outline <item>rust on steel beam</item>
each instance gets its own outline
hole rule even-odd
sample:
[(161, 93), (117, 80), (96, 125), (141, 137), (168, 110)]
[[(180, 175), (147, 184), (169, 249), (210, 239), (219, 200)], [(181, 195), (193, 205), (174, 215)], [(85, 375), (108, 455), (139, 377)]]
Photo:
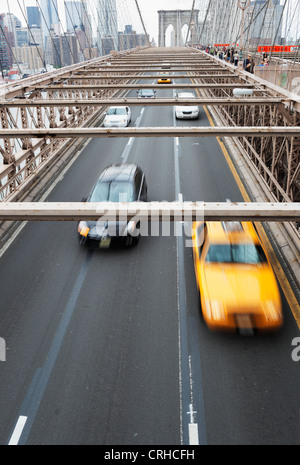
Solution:
[(9, 139), (18, 137), (21, 138), (35, 137), (42, 138), (74, 138), (81, 137), (86, 138), (109, 137), (124, 137), (128, 136), (133, 137), (202, 137), (260, 137), (272, 137), (276, 136), (287, 137), (295, 137), (299, 136), (299, 126), (295, 126), (285, 127), (287, 126), (271, 127), (267, 126), (263, 127), (256, 126), (248, 127), (227, 126), (219, 127), (179, 127), (149, 127), (105, 128), (101, 127), (93, 128), (84, 127), (68, 128), (54, 128), (50, 129), (46, 128), (34, 129), (0, 129), (0, 138), (4, 138)]
[[(19, 107), (23, 107), (27, 106), (32, 107), (43, 107), (52, 106), (57, 107), (64, 106), (68, 107), (77, 106), (103, 106), (112, 105), (121, 106), (125, 105), (138, 106), (157, 106), (184, 105), (188, 106), (203, 105), (212, 105), (216, 106), (221, 105), (274, 105), (282, 103), (284, 99), (271, 97), (263, 98), (204, 98), (186, 99), (162, 98), (150, 99), (128, 98), (117, 99), (113, 98), (109, 99), (96, 99), (92, 98), (88, 99), (81, 99), (77, 98), (71, 99), (67, 98), (55, 99), (16, 99), (9, 102), (0, 99), (0, 106)], [(289, 103), (288, 98), (284, 102)]]
[[(160, 88), (183, 89), (192, 89), (190, 88), (199, 89), (232, 89), (237, 87), (236, 83), (208, 84), (201, 84), (197, 83), (187, 84), (183, 84), (177, 83), (179, 84), (97, 84), (83, 85), (79, 84), (78, 86), (65, 84), (57, 85), (52, 85), (48, 86), (46, 90), (52, 90), (50, 91), (61, 90), (77, 90), (75, 89), (85, 90), (92, 89), (90, 90), (101, 89), (134, 89), (147, 88), (151, 89), (155, 88), (162, 89)], [(26, 91), (41, 90), (45, 90), (45, 87), (41, 86), (37, 86), (33, 87), (29, 86), (31, 87), (26, 88)], [(238, 88), (253, 88), (254, 84), (248, 83), (250, 84), (238, 84)]]
[(300, 219), (300, 203), (236, 203), (232, 202), (218, 203), (196, 202), (134, 202), (130, 203), (108, 202), (78, 202), (2, 202), (0, 206), (0, 220), (41, 221), (64, 221), (97, 220), (102, 219), (115, 221), (136, 218), (140, 221), (197, 221), (205, 219), (207, 221), (253, 221), (292, 222)]
[[(92, 74), (79, 76), (71, 76), (68, 81), (95, 80), (106, 79), (121, 80), (128, 79), (143, 78), (143, 80), (147, 80), (156, 79), (161, 75), (165, 75), (164, 70), (159, 74), (149, 75), (137, 74), (136, 72), (126, 75), (127, 74), (121, 75), (96, 75)], [(182, 79), (187, 78), (185, 79), (196, 78), (223, 78), (240, 79), (240, 76), (232, 73), (216, 74), (172, 74), (167, 75), (172, 79)]]
[[(93, 69), (92, 71), (93, 73), (97, 72), (97, 74), (111, 73), (119, 73), (123, 72), (125, 73), (129, 72), (130, 73), (134, 72), (137, 73), (154, 72), (158, 73), (169, 72), (178, 72), (178, 73), (186, 71), (186, 72), (203, 73), (203, 72), (220, 73), (228, 72), (228, 69), (224, 67), (208, 67), (210, 68), (200, 67), (199, 69), (194, 67), (176, 67), (169, 70), (164, 70), (160, 68), (149, 68), (145, 67), (145, 68), (138, 69), (134, 66), (125, 68), (123, 67), (116, 67), (111, 69), (111, 67), (107, 67), (99, 69)], [(91, 71), (83, 71), (78, 75), (81, 76), (87, 74), (91, 74)], [(76, 78), (77, 74), (74, 74), (72, 76)]]

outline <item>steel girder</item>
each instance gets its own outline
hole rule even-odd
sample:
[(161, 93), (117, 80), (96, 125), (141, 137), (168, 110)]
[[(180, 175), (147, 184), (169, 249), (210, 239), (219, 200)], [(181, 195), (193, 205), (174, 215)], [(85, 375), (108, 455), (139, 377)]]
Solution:
[[(202, 98), (198, 104), (217, 107), (228, 133), (222, 133), (222, 127), (216, 130), (214, 135), (226, 136), (230, 135), (238, 140), (274, 196), (279, 201), (299, 201), (300, 195), (299, 182), (299, 156), (300, 144), (296, 129), (299, 125), (299, 102), (269, 87), (266, 82), (262, 85), (258, 83), (248, 74), (204, 53), (187, 49), (182, 53), (161, 53), (137, 51), (94, 60), (35, 78), (26, 79), (15, 87), (9, 86), (6, 93), (2, 91), (0, 98), (1, 137), (0, 152), (4, 163), (0, 168), (0, 199), (5, 200), (31, 176), (41, 164), (54, 156), (59, 156), (60, 151), (76, 128), (84, 135), (84, 131), (106, 107), (116, 101), (120, 93), (135, 86), (134, 81), (142, 76), (145, 71), (152, 72), (163, 71), (162, 67), (168, 63), (181, 73), (190, 73), (193, 80), (191, 87), (196, 88)], [(234, 87), (252, 88), (254, 92), (252, 98), (241, 100), (233, 98)], [(64, 137), (48, 137), (47, 130), (60, 132), (65, 131)], [(176, 99), (165, 101), (157, 99), (150, 104), (176, 104)], [(150, 128), (153, 134), (159, 135), (159, 128)], [(38, 133), (42, 139), (33, 139), (33, 133)], [(12, 130), (16, 130), (15, 137), (8, 136)], [(214, 128), (205, 128), (211, 136)], [(120, 104), (128, 100), (119, 99)], [(245, 127), (245, 132), (237, 132)], [(174, 135), (170, 129), (168, 136)], [(259, 128), (265, 128), (262, 133)]]
[[(260, 126), (282, 128), (286, 133), (269, 136), (264, 135), (258, 138), (255, 134), (238, 138), (239, 145), (244, 151), (260, 174), (262, 181), (266, 183), (274, 199), (278, 201), (287, 201), (298, 202), (300, 199), (300, 115), (292, 101), (275, 105), (269, 100), (275, 93), (273, 89), (268, 89), (268, 86), (261, 86), (249, 77), (248, 82), (253, 82), (253, 101), (259, 96), (266, 99), (262, 105), (251, 105), (246, 103), (240, 106), (229, 104), (218, 107), (218, 113), (224, 125), (229, 125), (233, 128), (242, 126), (247, 127)], [(204, 90), (200, 89), (199, 94), (203, 97), (232, 99), (231, 89), (216, 89), (208, 88)], [(291, 138), (288, 134), (288, 129), (292, 126), (299, 129)], [(215, 82), (214, 78), (208, 78), (210, 84)], [(203, 79), (199, 77), (197, 81), (203, 83)]]

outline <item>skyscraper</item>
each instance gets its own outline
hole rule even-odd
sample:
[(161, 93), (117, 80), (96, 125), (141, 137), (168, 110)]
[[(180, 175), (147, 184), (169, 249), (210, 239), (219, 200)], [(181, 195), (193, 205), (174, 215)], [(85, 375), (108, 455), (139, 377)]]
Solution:
[(34, 26), (41, 27), (41, 15), (38, 7), (36, 6), (29, 6), (31, 7), (27, 7), (27, 13), (28, 23), (29, 27)]
[(65, 11), (66, 19), (67, 31), (73, 31), (77, 28), (75, 27), (80, 27), (82, 23), (82, 7), (81, 2), (77, 1), (66, 1), (65, 4)]
[(91, 18), (88, 13), (87, 2), (84, 0), (79, 1), (65, 1), (65, 13), (66, 17), (67, 31), (73, 31), (79, 28), (85, 33), (83, 35), (84, 39), (84, 48), (88, 48), (92, 46), (93, 41), (92, 37)]
[(50, 30), (54, 31), (55, 33), (59, 33), (59, 20), (58, 11), (57, 0), (40, 0), (41, 12), (41, 18), (43, 33), (45, 40), (50, 34)]
[(0, 14), (0, 27), (1, 25), (0, 32), (0, 69), (2, 73), (2, 77), (4, 69), (8, 70), (10, 65), (9, 48), (7, 42), (7, 38), (10, 33), (9, 33), (8, 29), (4, 24), (4, 20), (5, 14)]
[[(118, 30), (117, 11), (116, 0), (98, 0), (98, 45), (101, 55), (107, 54), (108, 49), (118, 51)], [(107, 44), (111, 44), (108, 48)]]
[(249, 10), (249, 17), (248, 21), (250, 22), (251, 18), (256, 18), (252, 25), (250, 25), (249, 34), (249, 42), (251, 43), (270, 45), (274, 43), (276, 44), (280, 43), (282, 28), (280, 21), (282, 15), (283, 5), (280, 5), (280, 0), (274, 0), (264, 7), (268, 0), (257, 0), (251, 2), (251, 6)]

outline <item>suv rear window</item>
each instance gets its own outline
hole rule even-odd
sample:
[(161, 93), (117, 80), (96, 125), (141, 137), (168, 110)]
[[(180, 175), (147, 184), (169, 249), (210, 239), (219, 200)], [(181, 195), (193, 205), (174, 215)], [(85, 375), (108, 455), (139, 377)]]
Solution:
[(111, 182), (98, 182), (93, 191), (90, 198), (89, 202), (103, 202), (107, 201), (116, 202), (129, 202), (133, 201), (134, 194), (133, 187), (132, 183), (128, 182), (119, 182), (113, 181)]

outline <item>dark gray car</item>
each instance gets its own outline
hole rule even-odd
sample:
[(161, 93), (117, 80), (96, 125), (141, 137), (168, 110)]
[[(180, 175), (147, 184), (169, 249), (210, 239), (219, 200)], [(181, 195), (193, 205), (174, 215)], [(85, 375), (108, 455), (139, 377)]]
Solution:
[[(82, 200), (89, 202), (128, 202), (147, 201), (147, 186), (144, 172), (139, 166), (132, 164), (118, 164), (109, 166), (103, 171), (88, 197)], [(80, 221), (78, 224), (78, 233), (81, 244), (86, 244), (92, 248), (106, 248), (110, 247), (111, 243), (116, 240), (121, 241), (126, 245), (137, 245), (140, 235), (140, 226), (139, 222), (131, 221), (107, 221), (99, 219), (98, 221)]]

